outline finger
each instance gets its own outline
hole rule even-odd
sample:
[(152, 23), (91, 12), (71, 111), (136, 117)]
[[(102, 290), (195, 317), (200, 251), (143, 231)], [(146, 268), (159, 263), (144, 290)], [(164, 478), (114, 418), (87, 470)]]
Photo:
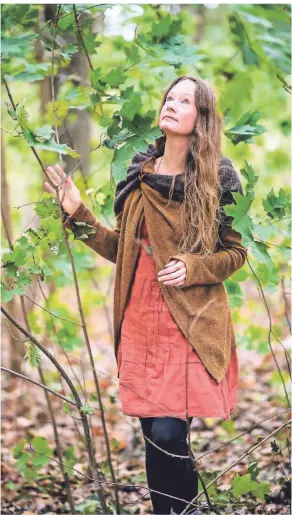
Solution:
[(158, 276), (160, 277), (163, 275), (167, 275), (177, 271), (179, 271), (185, 268), (185, 265), (180, 262), (175, 265), (173, 265), (167, 269), (166, 268), (158, 272)]
[(44, 184), (46, 188), (49, 193), (53, 193), (55, 196), (55, 192), (54, 188), (52, 188), (48, 182), (45, 182)]
[(183, 261), (179, 260), (175, 260), (170, 262), (165, 265), (165, 269), (166, 267), (168, 268), (177, 269), (185, 266), (185, 263)]
[(172, 260), (165, 265), (166, 267), (174, 265), (179, 261), (177, 260)]
[(61, 167), (60, 167), (57, 165), (55, 165), (55, 168), (58, 167), (59, 171), (54, 169), (54, 167), (48, 167), (47, 170), (49, 170), (51, 174), (51, 175), (54, 179), (58, 186), (62, 180), (63, 181), (64, 176), (63, 175)]
[(60, 165), (56, 164), (54, 167), (54, 168), (57, 172), (60, 177), (65, 178), (66, 176), (66, 174), (63, 169)]
[(171, 280), (173, 281), (169, 281), (163, 282), (164, 285), (169, 286), (180, 286), (185, 282), (180, 280), (179, 281), (177, 280)]
[(62, 178), (63, 183), (65, 186), (65, 188), (68, 188), (72, 186), (73, 185), (73, 181), (71, 176), (70, 174), (68, 175), (64, 172), (63, 168), (59, 165), (55, 165), (55, 169), (56, 167), (59, 171)]
[(54, 167), (54, 168), (56, 172), (59, 176), (62, 182), (63, 183), (59, 186), (62, 187), (62, 185), (66, 183), (66, 177), (67, 177), (66, 173), (65, 173), (60, 165), (56, 164)]
[(58, 186), (60, 182), (60, 177), (55, 171), (53, 168), (54, 167), (49, 166), (48, 168), (47, 166), (47, 170), (49, 174), (50, 179), (55, 186)]
[(158, 277), (158, 280), (161, 281), (176, 279), (181, 277), (185, 276), (185, 272), (181, 273), (183, 272), (180, 270), (174, 272), (169, 274), (165, 274)]

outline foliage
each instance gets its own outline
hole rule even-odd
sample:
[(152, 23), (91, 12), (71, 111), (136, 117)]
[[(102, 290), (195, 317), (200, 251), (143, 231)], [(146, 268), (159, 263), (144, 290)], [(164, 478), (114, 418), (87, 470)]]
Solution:
[[(115, 183), (125, 177), (127, 168), (135, 152), (144, 150), (161, 134), (157, 124), (157, 111), (163, 90), (178, 76), (192, 74), (210, 81), (216, 91), (219, 109), (224, 119), (224, 152), (240, 170), (245, 195), (233, 193), (234, 203), (225, 207), (226, 214), (232, 217), (232, 226), (242, 234), (244, 244), (249, 250), (249, 264), (225, 281), (235, 321), (247, 328), (238, 339), (241, 345), (260, 354), (269, 354), (270, 348), (263, 320), (266, 314), (259, 306), (258, 298), (248, 297), (250, 311), (241, 315), (247, 295), (246, 284), (256, 276), (265, 292), (275, 293), (286, 276), (290, 254), (291, 200), (288, 185), (290, 121), (289, 117), (290, 27), (291, 6), (287, 4), (261, 4), (219, 5), (213, 9), (203, 5), (203, 30), (193, 35), (198, 23), (197, 6), (181, 6), (177, 13), (170, 6), (147, 4), (135, 6), (120, 6), (122, 23), (119, 34), (110, 35), (96, 27), (102, 16), (110, 13), (114, 6), (76, 5), (79, 14), (77, 27), (72, 5), (62, 3), (56, 25), (51, 18), (41, 23), (44, 5), (22, 4), (2, 4), (2, 70), (5, 107), (2, 114), (9, 186), (13, 208), (28, 199), (38, 225), (23, 229), (22, 211), (12, 210), (13, 227), (18, 235), (11, 249), (5, 237), (2, 244), (2, 272), (1, 288), (3, 304), (27, 293), (34, 282), (49, 289), (44, 310), (28, 312), (28, 321), (33, 334), (49, 336), (50, 343), (70, 355), (78, 351), (85, 353), (85, 346), (77, 316), (62, 296), (63, 291), (74, 286), (72, 271), (63, 236), (56, 200), (42, 190), (43, 172), (39, 162), (46, 166), (62, 156), (75, 159), (76, 170), (74, 180), (97, 217), (109, 222), (114, 219), (112, 207)], [(110, 267), (96, 267), (95, 255), (82, 244), (95, 229), (90, 225), (74, 221), (74, 231), (67, 233), (81, 289), (87, 293), (83, 306), (85, 318), (98, 306), (106, 308), (107, 295), (97, 290), (94, 280), (108, 278), (111, 273)], [(258, 480), (259, 466), (253, 461), (245, 474), (234, 474), (230, 489), (223, 493), (213, 484), (209, 492), (212, 499), (225, 504), (243, 499), (264, 501), (270, 490), (268, 482)], [(53, 453), (48, 441), (39, 436), (21, 440), (13, 451), (20, 472), (28, 481), (38, 479)], [(91, 132), (88, 136), (92, 150), (89, 177), (83, 177), (81, 157), (68, 133), (67, 143), (59, 143), (58, 133), (78, 119), (80, 113), (89, 116)], [(52, 74), (58, 83), (56, 98), (41, 106), (40, 91), (45, 85), (50, 86)], [(40, 351), (30, 342), (26, 342), (26, 359), (31, 368), (38, 367), (42, 361)], [(81, 54), (86, 55), (88, 72), (81, 77), (74, 69), (71, 62)], [(95, 513), (100, 503), (93, 499), (77, 505), (77, 513)], [(77, 461), (75, 446), (69, 445), (64, 450), (65, 463), (72, 467)], [(281, 340), (282, 328), (277, 318), (273, 323), (274, 334)], [(96, 408), (85, 403), (81, 411), (90, 417)], [(48, 458), (27, 451), (28, 443)], [(225, 423), (225, 432), (231, 437), (236, 429)], [(64, 401), (63, 414), (72, 415), (69, 404)], [(135, 26), (135, 34), (125, 38), (126, 29)], [(277, 371), (271, 377), (271, 384), (281, 381)], [(59, 376), (48, 381), (61, 389)], [(120, 442), (113, 437), (110, 445), (117, 451)], [(202, 477), (209, 482), (215, 475), (205, 471)], [(250, 319), (255, 310), (260, 314), (260, 321)], [(71, 478), (74, 472), (68, 468)]]
[[(28, 480), (36, 480), (41, 477), (42, 468), (46, 466), (50, 462), (50, 458), (52, 455), (52, 450), (49, 445), (49, 442), (42, 436), (32, 438), (31, 440), (22, 439), (15, 448), (14, 446), (13, 452), (13, 456), (17, 461), (18, 466), (19, 470), (24, 477)], [(29, 443), (37, 452), (33, 455), (25, 450), (27, 447)], [(41, 455), (45, 454), (46, 456)]]

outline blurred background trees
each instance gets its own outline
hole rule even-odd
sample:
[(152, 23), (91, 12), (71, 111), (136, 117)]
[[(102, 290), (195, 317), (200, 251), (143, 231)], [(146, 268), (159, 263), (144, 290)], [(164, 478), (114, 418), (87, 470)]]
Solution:
[[(91, 5), (87, 4), (2, 4), (2, 246), (2, 302), (13, 318), (47, 343), (62, 362), (71, 364), (73, 373), (84, 377), (88, 361), (78, 362), (84, 354), (85, 345), (79, 321), (76, 291), (56, 204), (44, 190), (44, 167), (60, 162), (81, 190), (83, 199), (102, 223), (110, 227), (114, 226), (113, 201), (116, 181), (125, 177), (127, 168), (136, 150), (144, 151), (161, 134), (157, 124), (158, 107), (164, 91), (176, 77), (189, 74), (208, 80), (216, 92), (219, 111), (224, 119), (223, 154), (231, 158), (241, 177), (245, 193), (244, 199), (235, 195), (237, 205), (227, 208), (250, 251), (248, 264), (226, 281), (239, 347), (273, 363), (268, 381), (278, 405), (288, 407), (287, 386), (290, 378), (288, 337), (291, 333), (289, 316), (290, 298), (289, 272), (291, 213), (289, 181), (290, 151), (290, 69), (291, 65), (290, 34), (291, 5), (287, 4), (252, 4), (248, 5), (192, 4)], [(90, 251), (70, 233), (68, 237), (77, 273), (83, 308), (92, 340), (95, 360), (111, 374), (115, 374), (112, 344), (112, 291), (114, 266)], [(33, 376), (42, 359), (33, 342), (20, 343), (24, 336), (3, 316), (4, 362), (11, 370)], [(61, 388), (60, 377), (46, 365), (43, 378), (56, 389)], [(111, 409), (106, 382), (104, 386), (106, 411)], [(278, 358), (273, 352), (273, 346), (279, 350)]]

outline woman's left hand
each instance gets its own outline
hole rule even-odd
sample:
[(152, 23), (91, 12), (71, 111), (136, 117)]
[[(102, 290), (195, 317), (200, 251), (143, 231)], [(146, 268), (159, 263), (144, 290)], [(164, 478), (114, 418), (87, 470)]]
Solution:
[(166, 264), (164, 269), (158, 272), (158, 281), (163, 283), (164, 285), (175, 286), (181, 286), (184, 284), (186, 277), (186, 266), (184, 262), (180, 260), (175, 259)]

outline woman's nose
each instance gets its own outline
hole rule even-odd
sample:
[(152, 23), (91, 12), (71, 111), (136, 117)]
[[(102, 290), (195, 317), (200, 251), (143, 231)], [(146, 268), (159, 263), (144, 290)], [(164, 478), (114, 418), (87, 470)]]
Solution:
[(168, 105), (167, 110), (166, 108), (166, 112), (170, 112), (175, 113), (175, 109), (174, 109), (173, 105)]

